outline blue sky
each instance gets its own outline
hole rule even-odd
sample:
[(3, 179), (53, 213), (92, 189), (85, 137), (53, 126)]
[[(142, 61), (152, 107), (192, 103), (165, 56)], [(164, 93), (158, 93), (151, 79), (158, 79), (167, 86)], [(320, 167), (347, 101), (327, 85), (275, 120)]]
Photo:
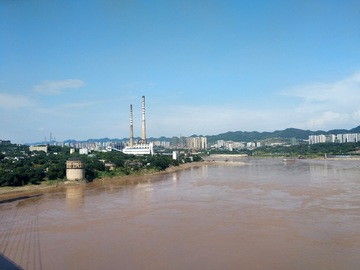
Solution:
[(360, 125), (360, 1), (305, 1), (288, 0), (280, 1), (75, 1), (0, 1), (0, 139), (8, 139), (18, 143), (41, 141), (51, 133), (59, 142), (69, 139), (84, 140), (91, 138), (123, 138), (129, 136), (129, 105), (133, 103), (134, 119), (134, 136), (141, 136), (141, 96), (146, 95), (146, 120), (148, 137), (168, 136), (213, 135), (229, 131), (273, 131), (291, 127), (311, 130), (343, 128), (349, 129)]

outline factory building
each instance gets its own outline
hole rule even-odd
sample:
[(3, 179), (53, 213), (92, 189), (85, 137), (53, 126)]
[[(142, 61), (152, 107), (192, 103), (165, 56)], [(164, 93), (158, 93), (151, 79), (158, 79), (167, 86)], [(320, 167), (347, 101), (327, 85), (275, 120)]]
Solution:
[(150, 143), (146, 144), (136, 144), (132, 147), (134, 148), (126, 147), (125, 150), (124, 148), (122, 152), (126, 154), (141, 155), (153, 155), (153, 143)]
[(130, 141), (129, 146), (123, 149), (122, 152), (126, 154), (141, 155), (153, 155), (153, 143), (147, 143), (146, 136), (145, 114), (145, 96), (142, 96), (142, 138), (138, 143), (134, 144), (133, 133), (133, 120), (132, 107), (132, 103), (130, 106)]

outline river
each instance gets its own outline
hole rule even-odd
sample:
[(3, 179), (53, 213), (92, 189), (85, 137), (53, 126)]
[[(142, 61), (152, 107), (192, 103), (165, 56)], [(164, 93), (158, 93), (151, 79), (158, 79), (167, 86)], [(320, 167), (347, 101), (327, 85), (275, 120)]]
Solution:
[(261, 159), (241, 158), (228, 161), (244, 161), (246, 165), (223, 166), (205, 165), (173, 173), (158, 175), (146, 175), (142, 183), (127, 185), (115, 180), (101, 181), (80, 185), (62, 187), (17, 195), (0, 195), (0, 268), (12, 266), (19, 269), (360, 269), (360, 161), (299, 160), (295, 163), (285, 163), (278, 159)]

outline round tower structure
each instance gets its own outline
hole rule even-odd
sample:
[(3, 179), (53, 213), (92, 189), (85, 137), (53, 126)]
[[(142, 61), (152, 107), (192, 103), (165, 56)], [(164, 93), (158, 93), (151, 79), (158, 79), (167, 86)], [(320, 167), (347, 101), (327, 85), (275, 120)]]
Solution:
[(78, 157), (70, 157), (66, 162), (66, 174), (67, 180), (72, 180), (70, 181), (79, 180), (84, 180), (85, 178), (85, 170), (84, 161), (82, 158)]

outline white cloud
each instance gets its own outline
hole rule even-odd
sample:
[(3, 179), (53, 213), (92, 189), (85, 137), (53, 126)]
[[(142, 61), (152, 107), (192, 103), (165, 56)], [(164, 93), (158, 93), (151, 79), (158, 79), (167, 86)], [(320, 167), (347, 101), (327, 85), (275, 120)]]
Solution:
[(29, 98), (23, 95), (16, 95), (5, 93), (0, 93), (0, 108), (3, 109), (10, 110), (14, 110), (20, 108), (28, 108), (34, 106), (35, 106), (35, 102)]
[(335, 106), (337, 108), (343, 106), (347, 107), (359, 104), (360, 96), (360, 73), (357, 73), (352, 76), (344, 79), (337, 82), (331, 83), (314, 83), (295, 87), (282, 94), (301, 98), (304, 100), (302, 104), (305, 107), (310, 105), (316, 108), (320, 106), (321, 109), (324, 104), (328, 106), (331, 105)]
[[(154, 137), (163, 135), (168, 136), (178, 136), (180, 135), (189, 136), (193, 134), (202, 135), (212, 135), (222, 133), (229, 131), (266, 131), (273, 130), (281, 125), (285, 124), (284, 128), (287, 128), (286, 124), (291, 124), (288, 122), (284, 122), (282, 118), (277, 117), (283, 114), (279, 111), (269, 111), (256, 109), (252, 110), (234, 107), (210, 106), (197, 106), (163, 106), (157, 109), (154, 106), (147, 118), (147, 127), (148, 135)], [(134, 127), (139, 135), (141, 123), (137, 123)], [(126, 119), (123, 126), (126, 130), (128, 123)]]
[(154, 88), (157, 84), (153, 82), (149, 82), (151, 83), (147, 83), (146, 86), (149, 88)]
[(153, 82), (148, 82), (148, 83), (141, 81), (137, 81), (139, 82), (131, 83), (127, 84), (122, 87), (121, 88), (121, 89), (125, 89), (129, 91), (129, 94), (133, 95), (135, 93), (141, 92), (145, 90), (143, 89), (152, 89), (157, 86), (157, 83)]
[(89, 102), (73, 103), (69, 103), (62, 105), (65, 107), (70, 108), (74, 108), (83, 107), (90, 106), (100, 103), (96, 101), (89, 101)]
[(45, 95), (56, 95), (61, 94), (63, 90), (71, 88), (78, 88), (82, 87), (87, 84), (84, 81), (76, 79), (70, 79), (66, 80), (52, 81), (46, 80), (41, 83), (41, 84), (33, 86), (33, 91), (40, 94)]
[(310, 118), (310, 119), (307, 123), (308, 128), (313, 129), (319, 129), (319, 128), (327, 126), (327, 124), (338, 124), (346, 122), (348, 122), (349, 118), (349, 114), (343, 114), (335, 113), (331, 111), (327, 111), (322, 113), (318, 116)]
[(117, 98), (116, 98), (104, 100), (88, 101), (76, 103), (69, 103), (62, 105), (63, 107), (70, 108), (78, 108), (90, 106), (99, 104), (103, 104), (117, 102), (126, 100), (130, 100), (136, 98), (133, 96), (129, 96), (131, 97)]
[(147, 120), (149, 132), (161, 132), (171, 131), (167, 136), (179, 135), (181, 134), (187, 136), (194, 134), (208, 135), (221, 133), (229, 131), (270, 131), (279, 130), (292, 127), (297, 128), (315, 130), (321, 129), (326, 130), (337, 128), (352, 128), (360, 125), (360, 73), (357, 73), (352, 76), (332, 83), (313, 83), (305, 85), (301, 85), (288, 90), (283, 95), (299, 98), (297, 105), (295, 104), (292, 109), (285, 109), (280, 106), (267, 111), (256, 105), (252, 108), (246, 107), (233, 107), (219, 104), (212, 106), (162, 106), (160, 111), (154, 112), (151, 117)]
[(35, 109), (35, 113), (36, 112), (43, 115), (44, 116), (48, 119), (50, 118), (48, 117), (66, 118), (71, 118), (73, 119), (80, 118), (80, 116), (71, 112), (64, 111), (59, 109), (51, 109), (38, 107), (38, 108)]
[(187, 92), (183, 91), (176, 91), (178, 92), (174, 92), (169, 95), (169, 98), (178, 98), (185, 94)]
[(299, 127), (313, 129), (330, 129), (336, 127), (343, 128), (345, 124), (346, 126), (358, 126), (360, 107), (360, 73), (355, 73), (355, 74), (347, 78), (331, 83), (319, 83), (319, 82), (295, 87), (281, 94), (300, 98), (303, 101), (293, 110), (300, 118), (301, 123), (298, 123)]

